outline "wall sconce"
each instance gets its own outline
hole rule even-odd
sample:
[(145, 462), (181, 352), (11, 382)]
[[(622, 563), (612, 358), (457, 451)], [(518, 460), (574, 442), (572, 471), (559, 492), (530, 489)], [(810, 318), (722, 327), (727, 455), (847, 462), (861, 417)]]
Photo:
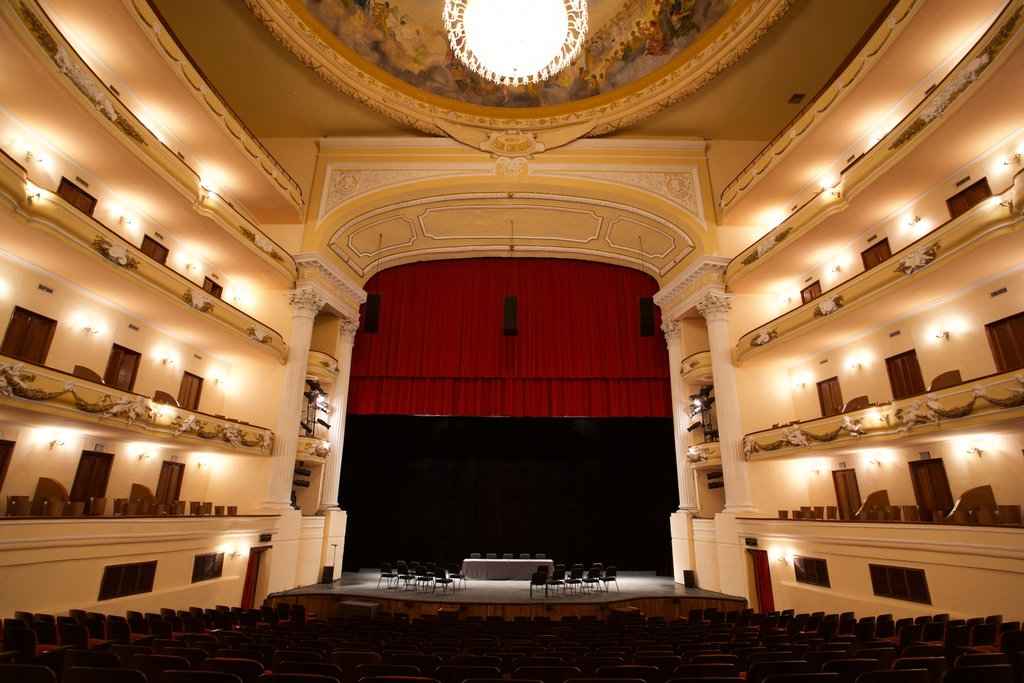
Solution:
[(841, 271), (841, 265), (837, 263), (837, 264), (833, 265), (831, 269), (830, 270), (831, 273), (840, 273)]
[(52, 450), (58, 447), (62, 447), (66, 444), (58, 437), (54, 437), (49, 443), (49, 449)]
[(229, 554), (229, 555), (232, 559), (237, 558), (241, 556), (241, 551), (237, 548), (233, 548)]
[(142, 461), (148, 461), (151, 459), (152, 455), (147, 451), (143, 451), (139, 453), (139, 460)]
[(980, 447), (974, 446), (967, 449), (967, 455), (973, 455), (979, 458), (981, 457), (984, 451)]
[(127, 215), (121, 215), (119, 219), (119, 223), (124, 226), (129, 228), (134, 227), (135, 223), (135, 219)]
[(39, 202), (42, 198), (41, 189), (33, 184), (29, 183), (26, 183), (26, 195), (29, 202)]
[(189, 271), (193, 271), (197, 270), (197, 266), (190, 262), (185, 264), (185, 270)]
[(806, 382), (805, 382), (801, 380), (797, 380), (793, 383), (794, 388), (802, 389), (806, 387)]
[(861, 362), (857, 361), (852, 361), (849, 366), (851, 370), (861, 370), (862, 366)]
[(935, 335), (935, 339), (944, 339), (945, 341), (949, 341), (950, 335), (949, 331), (943, 327), (938, 330)]
[(881, 462), (880, 460), (876, 458), (871, 458), (873, 459), (869, 460), (869, 464), (874, 466), (879, 467), (881, 466)]
[(99, 334), (100, 330), (98, 327), (92, 324), (87, 324), (82, 327), (82, 331), (85, 335), (89, 336)]
[[(1019, 150), (1005, 160), (1003, 165), (1010, 166), (1008, 165), (1020, 164), (1022, 160), (1022, 154)], [(31, 154), (31, 152), (28, 153)]]
[(198, 469), (202, 469), (208, 467), (210, 463), (207, 459), (203, 458), (198, 460), (196, 464)]
[[(45, 162), (43, 157), (33, 150), (29, 148), (25, 155), (25, 162), (36, 162), (40, 164), (44, 164)], [(1019, 160), (1019, 154), (1018, 157)]]
[(173, 366), (175, 362), (174, 359), (169, 356), (165, 356), (160, 359), (161, 364)]
[(915, 214), (905, 222), (908, 227), (913, 226), (921, 222), (921, 216)]
[(808, 471), (809, 473), (814, 475), (818, 475), (822, 472), (820, 468), (816, 466), (812, 466)]

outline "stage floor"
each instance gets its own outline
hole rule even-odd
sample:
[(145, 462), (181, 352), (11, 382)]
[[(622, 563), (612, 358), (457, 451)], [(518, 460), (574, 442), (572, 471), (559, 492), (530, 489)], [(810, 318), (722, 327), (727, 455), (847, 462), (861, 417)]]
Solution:
[(449, 603), (460, 605), (473, 604), (565, 604), (609, 604), (638, 599), (684, 599), (741, 602), (737, 609), (745, 606), (745, 599), (698, 588), (688, 588), (669, 577), (656, 576), (654, 572), (631, 572), (619, 571), (617, 577), (618, 591), (614, 583), (609, 586), (610, 590), (563, 594), (550, 592), (545, 596), (544, 589), (535, 587), (531, 598), (529, 581), (517, 580), (469, 580), (464, 587), (442, 593), (440, 586), (434, 592), (428, 591), (385, 588), (383, 581), (377, 588), (380, 571), (376, 569), (363, 569), (358, 572), (346, 572), (331, 584), (314, 584), (275, 594), (272, 598), (290, 598), (296, 596), (331, 596), (338, 598), (361, 600), (399, 600), (407, 602)]

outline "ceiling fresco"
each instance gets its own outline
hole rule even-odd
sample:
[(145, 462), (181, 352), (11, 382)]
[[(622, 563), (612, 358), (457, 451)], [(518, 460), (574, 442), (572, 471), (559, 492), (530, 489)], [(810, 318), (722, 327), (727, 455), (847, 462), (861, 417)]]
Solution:
[(579, 58), (555, 77), (543, 83), (520, 87), (504, 87), (488, 81), (462, 65), (450, 51), (442, 22), (443, 0), (300, 0), (311, 15), (358, 56), (408, 84), (431, 94), (471, 104), (499, 107), (532, 107), (558, 105), (578, 101), (615, 90), (646, 76), (678, 57), (716, 25), (737, 1), (728, 0), (589, 0), (590, 31)]
[(516, 131), (537, 139), (530, 153), (562, 145), (579, 137), (601, 135), (641, 121), (698, 91), (738, 61), (786, 14), (794, 0), (590, 0), (590, 32), (579, 59), (555, 78), (534, 86), (504, 87), (490, 83), (455, 62), (442, 29), (443, 0), (244, 0), (245, 5), (269, 29), (271, 34), (323, 80), (373, 110), (432, 135), (447, 135), (482, 150), (494, 131)]

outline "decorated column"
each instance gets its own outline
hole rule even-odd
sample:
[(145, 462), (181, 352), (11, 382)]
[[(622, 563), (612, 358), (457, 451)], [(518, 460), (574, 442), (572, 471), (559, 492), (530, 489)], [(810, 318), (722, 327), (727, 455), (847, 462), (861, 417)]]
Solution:
[(705, 293), (697, 302), (697, 309), (705, 319), (709, 340), (718, 423), (719, 443), (725, 487), (726, 512), (738, 513), (755, 511), (751, 500), (746, 463), (743, 457), (742, 434), (737, 386), (728, 326), (728, 313), (731, 309), (732, 295), (719, 290), (713, 290)]
[(266, 498), (262, 507), (270, 509), (291, 509), (291, 493), (297, 447), (300, 416), (304, 402), (303, 391), (307, 374), (307, 366), (314, 319), (326, 302), (324, 298), (312, 288), (304, 288), (287, 292), (292, 311), (292, 327), (278, 413), (275, 426), (275, 436), (269, 471)]
[(334, 510), (339, 509), (338, 498), (342, 452), (344, 441), (348, 391), (351, 374), (351, 360), (355, 337), (359, 324), (357, 320), (341, 319), (339, 326), (339, 336), (335, 355), (339, 365), (338, 375), (332, 391), (330, 406), (330, 447), (325, 469), (319, 511)]
[(673, 424), (674, 446), (676, 458), (679, 495), (679, 510), (694, 513), (698, 510), (692, 470), (687, 457), (687, 436), (686, 427), (688, 412), (688, 401), (679, 371), (682, 358), (682, 348), (679, 321), (666, 321), (662, 325), (668, 350)]

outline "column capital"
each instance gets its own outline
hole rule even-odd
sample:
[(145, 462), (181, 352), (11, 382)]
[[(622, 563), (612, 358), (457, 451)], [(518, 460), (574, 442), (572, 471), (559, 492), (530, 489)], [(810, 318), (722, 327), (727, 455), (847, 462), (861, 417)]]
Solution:
[(701, 315), (708, 321), (723, 321), (727, 320), (727, 314), (731, 309), (731, 305), (735, 295), (719, 290), (714, 290), (706, 292), (697, 302), (696, 306)]
[(359, 320), (355, 319), (341, 318), (339, 322), (339, 331), (342, 341), (350, 343), (354, 342), (355, 337), (359, 327)]
[(680, 344), (681, 342), (679, 335), (681, 326), (680, 321), (672, 320), (662, 322), (661, 328), (665, 336), (666, 344), (670, 346), (674, 344)]
[(318, 292), (311, 288), (302, 288), (287, 292), (289, 303), (292, 309), (293, 315), (304, 315), (312, 318), (316, 316), (324, 306), (326, 301)]

